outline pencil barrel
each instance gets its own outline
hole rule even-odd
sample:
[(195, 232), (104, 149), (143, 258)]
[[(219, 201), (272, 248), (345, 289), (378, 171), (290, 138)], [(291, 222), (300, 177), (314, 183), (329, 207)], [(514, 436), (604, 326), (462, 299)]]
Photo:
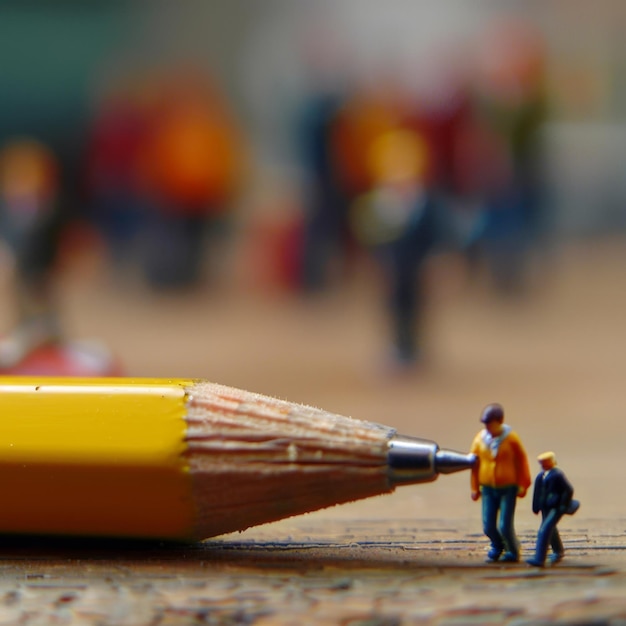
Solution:
[(0, 517), (0, 532), (166, 538), (192, 537), (195, 526), (191, 481), (183, 458), (185, 429), (186, 388), (192, 381), (92, 379), (0, 378), (0, 479), (3, 485), (3, 511)]
[(394, 431), (384, 426), (352, 419), (311, 407), (206, 382), (188, 380), (7, 378), (0, 380), (0, 479), (5, 484), (0, 532), (91, 535), (180, 539), (200, 539), (392, 490), (387, 471), (388, 442)]

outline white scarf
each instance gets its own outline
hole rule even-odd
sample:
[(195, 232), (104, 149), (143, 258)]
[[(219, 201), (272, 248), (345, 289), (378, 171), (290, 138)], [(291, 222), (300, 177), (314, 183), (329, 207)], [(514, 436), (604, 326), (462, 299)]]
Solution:
[(497, 436), (493, 436), (486, 428), (483, 432), (482, 438), (484, 443), (490, 450), (493, 458), (496, 458), (499, 450), (500, 445), (512, 430), (511, 427), (505, 424), (502, 429), (502, 432)]

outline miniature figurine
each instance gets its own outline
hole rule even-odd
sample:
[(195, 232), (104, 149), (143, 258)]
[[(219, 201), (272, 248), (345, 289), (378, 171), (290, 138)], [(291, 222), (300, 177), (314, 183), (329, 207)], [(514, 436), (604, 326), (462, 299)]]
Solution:
[(573, 488), (561, 469), (556, 467), (557, 462), (553, 451), (541, 453), (537, 458), (542, 469), (535, 479), (532, 508), (535, 514), (542, 513), (542, 521), (538, 533), (534, 558), (526, 560), (528, 564), (538, 567), (544, 567), (549, 543), (553, 551), (548, 560), (553, 564), (558, 563), (564, 557), (564, 548), (556, 526), (564, 514), (573, 514), (578, 510), (580, 503), (573, 499)]
[(471, 498), (475, 501), (482, 497), (483, 533), (490, 539), (491, 545), (486, 562), (519, 562), (519, 543), (516, 537), (514, 527), (514, 517), (517, 498), (525, 496), (531, 481), (527, 455), (519, 437), (504, 421), (504, 410), (500, 404), (490, 404), (482, 411), (481, 422), (486, 426), (475, 437), (470, 451), (477, 456), (477, 462), (471, 472)]

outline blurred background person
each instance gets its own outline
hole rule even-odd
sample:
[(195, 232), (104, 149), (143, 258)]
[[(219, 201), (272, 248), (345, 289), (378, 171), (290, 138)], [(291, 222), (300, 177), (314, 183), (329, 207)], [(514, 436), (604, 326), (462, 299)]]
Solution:
[(59, 342), (61, 337), (53, 286), (53, 276), (60, 230), (63, 220), (58, 201), (59, 172), (56, 158), (46, 146), (32, 139), (17, 139), (6, 144), (0, 152), (0, 231), (13, 263), (13, 280), (16, 311), (14, 329), (0, 341), (0, 367), (5, 368), (15, 365), (34, 349), (46, 344)]
[(13, 325), (10, 331), (0, 338), (0, 373), (39, 375), (112, 375), (121, 373), (120, 366), (101, 343), (72, 341), (66, 336), (59, 318), (58, 287), (59, 258), (63, 247), (71, 240), (68, 234), (71, 221), (61, 202), (59, 163), (50, 149), (34, 139), (16, 139), (7, 143), (0, 152), (0, 236), (5, 242), (12, 267), (11, 278), (11, 294), (15, 310)]
[(427, 306), (427, 296), (423, 273), (424, 264), (438, 240), (438, 230), (435, 200), (426, 183), (426, 174), (429, 164), (429, 155), (427, 145), (421, 136), (410, 130), (397, 128), (381, 135), (371, 146), (368, 156), (374, 186), (371, 191), (360, 199), (353, 207), (353, 226), (357, 236), (364, 244), (372, 249), (382, 265), (392, 331), (392, 363), (403, 368), (415, 364), (422, 356), (424, 337), (424, 317)]
[(324, 77), (315, 77), (310, 84), (297, 115), (295, 134), (297, 151), (304, 174), (303, 195), (303, 230), (301, 270), (301, 286), (308, 291), (320, 290), (328, 287), (333, 261), (344, 262), (347, 243), (347, 209), (348, 203), (346, 192), (339, 180), (334, 138), (344, 97), (342, 90), (346, 88)]
[(138, 150), (137, 164), (139, 184), (147, 205), (144, 267), (147, 279), (154, 287), (182, 287), (196, 284), (200, 277), (208, 235), (215, 233), (233, 209), (236, 194), (243, 177), (243, 148), (242, 139), (233, 116), (217, 87), (205, 73), (179, 70), (160, 79), (148, 112), (148, 127)]
[(371, 156), (374, 146), (382, 136), (396, 129), (403, 120), (403, 103), (397, 84), (387, 78), (376, 85), (365, 81), (360, 81), (355, 77), (350, 90), (346, 92), (345, 97), (337, 113), (331, 138), (332, 160), (334, 175), (343, 200), (340, 222), (343, 235), (344, 247), (354, 251), (356, 242), (349, 225), (349, 209), (359, 198), (373, 190), (380, 181), (379, 172), (372, 167)]

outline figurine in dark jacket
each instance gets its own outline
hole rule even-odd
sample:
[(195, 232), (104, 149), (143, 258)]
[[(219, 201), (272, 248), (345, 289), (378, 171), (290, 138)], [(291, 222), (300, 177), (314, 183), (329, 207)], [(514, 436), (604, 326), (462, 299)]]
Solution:
[(557, 465), (554, 452), (545, 452), (537, 457), (542, 469), (535, 479), (532, 509), (535, 514), (542, 513), (542, 522), (538, 532), (535, 556), (527, 561), (528, 564), (539, 567), (543, 567), (545, 562), (549, 543), (553, 552), (549, 559), (552, 564), (557, 563), (563, 558), (564, 548), (556, 526), (564, 514), (573, 514), (579, 508), (579, 502), (573, 499), (574, 489), (563, 472)]

